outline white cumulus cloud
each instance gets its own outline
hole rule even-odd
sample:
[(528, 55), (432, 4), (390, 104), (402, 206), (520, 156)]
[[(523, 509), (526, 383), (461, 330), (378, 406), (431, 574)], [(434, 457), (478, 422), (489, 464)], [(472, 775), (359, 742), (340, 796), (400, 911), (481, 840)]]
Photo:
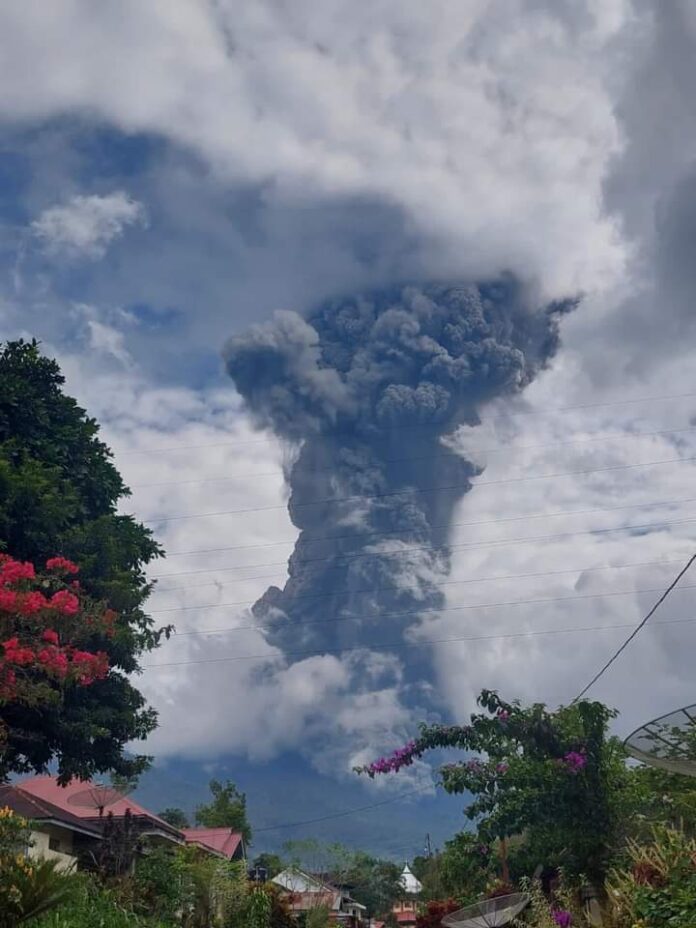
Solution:
[(40, 241), (43, 248), (48, 254), (61, 257), (98, 259), (104, 256), (111, 242), (121, 237), (127, 227), (145, 221), (145, 211), (143, 206), (121, 190), (107, 195), (77, 195), (62, 205), (53, 206), (43, 211), (31, 225), (32, 234)]

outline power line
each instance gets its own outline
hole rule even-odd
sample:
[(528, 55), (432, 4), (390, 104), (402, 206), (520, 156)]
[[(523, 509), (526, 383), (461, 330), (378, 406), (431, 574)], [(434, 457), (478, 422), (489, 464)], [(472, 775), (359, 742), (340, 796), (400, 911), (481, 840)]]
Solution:
[[(632, 564), (568, 569), (541, 573), (519, 574), (481, 578), (470, 578), (447, 581), (437, 585), (438, 588), (446, 585), (490, 581), (544, 577), (569, 573), (587, 572), (650, 566), (664, 566), (682, 562), (680, 561), (654, 561), (650, 562), (640, 562)], [(174, 638), (223, 634), (245, 630), (266, 629), (270, 627), (262, 623), (256, 623), (248, 625), (228, 626), (215, 629), (206, 629), (174, 633)], [(442, 612), (455, 611), (460, 608), (474, 608), (474, 605), (461, 607), (456, 606), (430, 610), (416, 610), (412, 612), (396, 613), (382, 613), (380, 617), (390, 617), (417, 614), (426, 614), (430, 612)], [(353, 621), (364, 616), (352, 616), (333, 620), (299, 621), (288, 623), (285, 627), (289, 625), (298, 625), (332, 624), (344, 621)], [(391, 589), (386, 588), (379, 588), (374, 592)], [(567, 599), (581, 598), (581, 596), (574, 596)], [(618, 595), (610, 593), (606, 595)]]
[[(380, 613), (372, 616), (358, 616), (342, 617), (338, 619), (305, 621), (299, 620), (287, 623), (284, 627), (304, 626), (328, 624), (338, 624), (345, 621), (354, 621), (367, 618), (396, 618), (412, 616), (438, 615), (442, 613), (482, 609), (544, 604), (555, 602), (573, 602), (583, 600), (657, 592), (661, 588), (650, 588), (648, 589), (634, 589), (623, 591), (610, 591), (602, 593), (582, 594), (574, 594), (570, 596), (547, 597), (482, 603), (470, 603), (451, 606), (426, 609), (422, 608), (404, 611)], [(200, 607), (175, 607), (170, 609), (156, 610), (158, 614), (169, 612), (188, 611), (197, 611)], [(250, 627), (257, 628), (269, 628), (261, 624)], [(685, 590), (696, 588), (695, 586), (681, 587)]]
[[(278, 655), (285, 658), (308, 657), (316, 657), (364, 651), (390, 651), (395, 649), (428, 646), (435, 644), (468, 641), (500, 640), (572, 633), (613, 630), (633, 627), (630, 622), (606, 625), (573, 627), (492, 635), (470, 636), (458, 636), (436, 639), (426, 639), (418, 641), (401, 641), (385, 644), (366, 643), (358, 646), (318, 651), (288, 651)], [(143, 669), (151, 669), (192, 665), (267, 660), (276, 655), (258, 654), (216, 658), (208, 658), (167, 662), (143, 665)], [(690, 624), (696, 622), (696, 618), (665, 620), (652, 625)]]
[[(518, 516), (493, 519), (432, 523), (429, 529), (487, 525), (561, 516), (610, 512), (641, 508), (650, 508), (696, 502), (696, 497), (653, 501), (617, 506), (564, 510), (526, 514)], [(279, 541), (248, 545), (239, 545), (184, 551), (166, 552), (166, 559), (183, 556), (190, 556), (236, 550), (251, 550), (288, 545), (297, 545), (298, 538)], [(381, 538), (388, 535), (400, 535), (405, 530), (399, 529), (337, 535), (307, 535), (303, 532), (300, 543), (307, 546), (316, 542), (349, 540), (362, 541), (372, 538)], [(175, 576), (174, 574), (160, 576), (160, 577)]]
[[(503, 420), (508, 421), (515, 418), (525, 416), (538, 416), (548, 413), (573, 411), (585, 409), (608, 408), (617, 406), (639, 404), (653, 402), (692, 398), (696, 397), (696, 393), (687, 393), (672, 395), (663, 395), (589, 404), (579, 404), (560, 407), (550, 407), (540, 410), (517, 410), (513, 412), (493, 415), (482, 420), (481, 426), (491, 421)], [(231, 442), (222, 442), (191, 444), (161, 448), (120, 450), (116, 448), (115, 453), (122, 455), (169, 453), (184, 450), (232, 445), (236, 447), (252, 444), (269, 443), (269, 438), (276, 437), (272, 435), (266, 438), (254, 439)], [(382, 431), (397, 430), (401, 433), (407, 431), (424, 430), (428, 427), (418, 426), (414, 427), (385, 427)]]
[[(600, 468), (536, 475), (531, 475), (479, 482), (472, 485), (471, 481), (456, 484), (422, 488), (418, 487), (409, 487), (399, 490), (373, 494), (360, 494), (293, 503), (293, 509), (346, 502), (363, 501), (377, 499), (417, 495), (461, 489), (474, 490), (480, 487), (569, 476), (580, 476), (603, 472), (679, 463), (692, 463), (696, 457), (688, 457), (618, 465), (611, 465)], [(236, 514), (254, 513), (287, 509), (287, 504), (270, 506), (187, 514), (166, 517), (143, 519), (144, 524), (156, 524), (198, 518)]]
[[(628, 567), (651, 567), (663, 564), (676, 564), (681, 562), (675, 561), (656, 560), (658, 561), (643, 561), (632, 564), (602, 564), (597, 566), (564, 568), (563, 570), (547, 570), (529, 574), (512, 574), (490, 577), (477, 577), (454, 580), (442, 580), (431, 585), (438, 589), (442, 586), (448, 586), (459, 583), (482, 583), (489, 580), (517, 580), (534, 577), (550, 577), (560, 574), (567, 574), (585, 572), (596, 570), (618, 570)], [(186, 586), (157, 587), (156, 592), (163, 593), (172, 593), (187, 592), (191, 590), (203, 590), (210, 586), (214, 586), (223, 589), (241, 583), (247, 583), (251, 580), (274, 580), (278, 574), (259, 574), (254, 577), (243, 577), (221, 583), (215, 580), (204, 583), (193, 583)], [(395, 587), (391, 586), (380, 587), (370, 587), (369, 592), (374, 593), (393, 591)], [(350, 590), (351, 594), (361, 592), (357, 590)]]
[[(531, 450), (542, 450), (610, 440), (617, 441), (660, 435), (688, 433), (696, 431), (696, 426), (640, 432), (617, 432), (612, 434), (560, 442), (535, 445), (525, 445), (513, 447), (515, 452)], [(151, 482), (131, 485), (132, 490), (165, 486), (178, 486), (214, 483), (225, 483), (243, 479), (282, 476), (286, 475), (284, 470), (274, 470), (274, 471), (227, 475), (223, 477), (215, 477)], [(403, 463), (457, 457), (466, 460), (466, 455), (477, 454), (493, 454), (509, 452), (509, 446), (494, 448), (464, 448), (461, 453), (454, 449), (445, 453), (382, 459), (381, 464)], [(314, 474), (332, 472), (336, 468), (325, 467), (321, 468), (312, 468), (309, 473)]]
[[(696, 552), (690, 558), (671, 583), (638, 625), (616, 651), (583, 689), (572, 702), (577, 703), (601, 677), (628, 646), (632, 641), (646, 625), (650, 618), (667, 598), (690, 568), (696, 559)], [(683, 587), (680, 589), (687, 589), (690, 587)]]
[(401, 793), (397, 796), (366, 805), (326, 815), (311, 819), (290, 823), (286, 823), (260, 828), (254, 828), (254, 834), (270, 831), (316, 824), (332, 819), (348, 816), (370, 810), (405, 799), (410, 796), (431, 791), (433, 787), (429, 785)]
[[(690, 524), (696, 521), (696, 516), (688, 519), (668, 520), (602, 529), (593, 529), (581, 531), (534, 536), (524, 536), (511, 539), (494, 540), (485, 542), (467, 542), (447, 546), (447, 551), (493, 547), (502, 547), (522, 543), (551, 540), (560, 540), (570, 537), (579, 537), (589, 535), (597, 535), (646, 529), (672, 525)], [(373, 552), (351, 552), (344, 554), (338, 553), (327, 557), (297, 560), (293, 563), (305, 564), (332, 561), (336, 559), (351, 560), (362, 558), (382, 559), (424, 550), (436, 550), (438, 546), (429, 543), (421, 545), (405, 547), (391, 551)], [(286, 566), (287, 561), (246, 565), (237, 565), (225, 568), (212, 568), (178, 572), (154, 576), (150, 579), (161, 579), (166, 577), (228, 572), (230, 570), (255, 569), (266, 567)], [(258, 579), (250, 576), (250, 578), (240, 578), (240, 581)], [(337, 564), (336, 569), (346, 566), (344, 564)]]

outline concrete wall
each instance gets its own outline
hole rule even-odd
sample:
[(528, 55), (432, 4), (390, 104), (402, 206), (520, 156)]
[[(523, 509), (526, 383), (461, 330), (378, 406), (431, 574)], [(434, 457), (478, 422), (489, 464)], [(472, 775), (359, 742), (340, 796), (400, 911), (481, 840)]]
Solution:
[(73, 834), (70, 830), (51, 825), (45, 825), (40, 832), (32, 830), (31, 837), (33, 844), (29, 850), (29, 857), (35, 859), (49, 859), (58, 861), (60, 869), (64, 871), (75, 868), (78, 859), (74, 855)]

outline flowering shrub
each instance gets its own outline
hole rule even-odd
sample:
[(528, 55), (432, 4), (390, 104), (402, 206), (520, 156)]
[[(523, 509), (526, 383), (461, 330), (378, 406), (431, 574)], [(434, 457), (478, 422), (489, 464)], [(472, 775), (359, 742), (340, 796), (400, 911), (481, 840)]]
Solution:
[(69, 879), (57, 872), (55, 861), (31, 860), (26, 854), (31, 844), (29, 822), (16, 814), (9, 807), (0, 808), (0, 928), (12, 928), (57, 905), (65, 898), (69, 888)]
[(78, 566), (63, 557), (49, 558), (44, 574), (38, 575), (33, 564), (16, 560), (5, 554), (0, 554), (0, 708), (13, 703), (34, 704), (56, 698), (61, 687), (71, 685), (88, 686), (107, 675), (109, 668), (108, 658), (104, 650), (94, 650), (89, 646), (99, 638), (113, 638), (115, 615), (103, 606), (90, 600), (82, 594), (78, 582), (71, 578), (79, 571)]
[[(565, 866), (569, 871), (603, 879), (607, 856), (618, 827), (618, 802), (627, 778), (620, 744), (606, 735), (612, 712), (598, 702), (582, 702), (550, 712), (539, 704), (524, 709), (519, 703), (506, 703), (494, 692), (484, 690), (478, 700), (484, 711), (472, 714), (470, 724), (464, 726), (422, 725), (419, 736), (400, 749), (356, 771), (372, 777), (401, 770), (432, 749), (459, 748), (470, 756), (440, 768), (444, 788), (450, 793), (469, 793), (473, 798), (465, 814), (476, 823), (479, 842), (486, 844), (523, 834), (527, 851), (536, 859)], [(507, 878), (505, 848), (501, 844), (503, 876)]]

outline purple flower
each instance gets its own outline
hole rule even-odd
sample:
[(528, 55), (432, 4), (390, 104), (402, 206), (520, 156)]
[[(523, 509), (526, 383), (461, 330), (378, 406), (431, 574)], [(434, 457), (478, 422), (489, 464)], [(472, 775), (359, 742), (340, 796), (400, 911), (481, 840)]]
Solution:
[(554, 910), (552, 914), (555, 923), (561, 928), (569, 928), (572, 924), (572, 914), (566, 910)]
[(504, 723), (508, 721), (511, 713), (507, 710), (502, 708), (497, 711), (496, 716), (499, 722)]
[(500, 774), (504, 774), (508, 771), (509, 767), (507, 763), (503, 762), (497, 764), (496, 768), (496, 772)]
[(563, 758), (563, 762), (571, 773), (575, 774), (581, 771), (587, 764), (586, 754), (575, 751), (569, 751)]

